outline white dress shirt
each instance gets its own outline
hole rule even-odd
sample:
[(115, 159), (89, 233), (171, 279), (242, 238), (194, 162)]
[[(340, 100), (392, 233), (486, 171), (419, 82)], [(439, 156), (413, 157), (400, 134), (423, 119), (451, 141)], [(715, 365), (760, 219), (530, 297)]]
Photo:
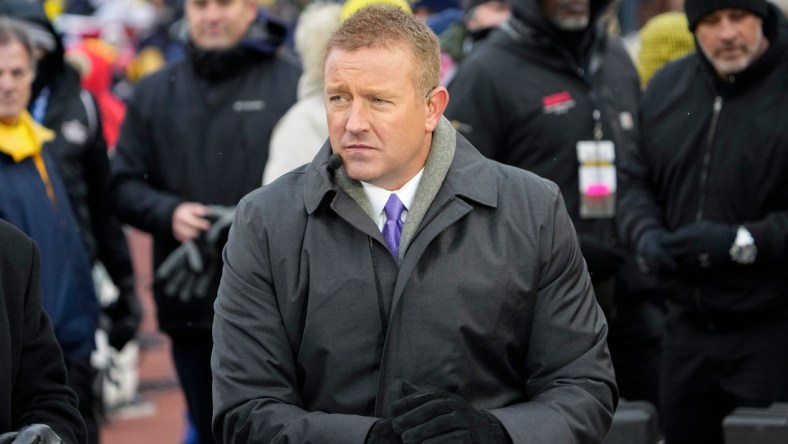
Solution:
[(423, 167), (416, 175), (398, 190), (390, 191), (385, 189), (362, 181), (361, 183), (372, 208), (373, 214), (377, 214), (376, 224), (381, 231), (387, 219), (384, 210), (384, 208), (391, 194), (396, 194), (405, 207), (401, 217), (403, 224), (407, 218), (408, 211), (414, 199), (421, 178), (424, 170)]

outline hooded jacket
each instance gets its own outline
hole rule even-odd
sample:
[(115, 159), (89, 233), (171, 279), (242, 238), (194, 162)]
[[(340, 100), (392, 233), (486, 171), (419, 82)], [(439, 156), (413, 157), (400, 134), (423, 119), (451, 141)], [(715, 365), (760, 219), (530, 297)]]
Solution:
[(710, 221), (734, 226), (743, 225), (751, 232), (758, 250), (756, 262), (750, 265), (729, 264), (715, 268), (675, 274), (672, 278), (677, 290), (673, 298), (683, 308), (714, 327), (739, 326), (774, 318), (785, 319), (788, 312), (788, 132), (788, 24), (776, 7), (772, 6), (763, 26), (770, 44), (767, 52), (742, 72), (722, 81), (701, 50), (668, 65), (651, 80), (640, 107), (641, 141), (637, 148), (628, 153), (622, 168), (622, 179), (628, 184), (620, 203), (621, 231), (633, 246), (647, 229), (662, 228), (671, 231), (695, 222)]
[[(613, 141), (616, 153), (635, 143), (637, 131), (635, 119), (640, 90), (637, 72), (621, 41), (607, 34), (607, 24), (599, 18), (609, 3), (605, 0), (591, 0), (590, 24), (584, 31), (559, 33), (546, 19), (537, 0), (519, 0), (512, 3), (512, 17), (497, 30), (461, 64), (449, 87), (451, 97), (446, 114), (458, 130), (486, 156), (500, 162), (526, 169), (557, 183), (561, 189), (595, 283), (606, 280), (620, 268), (605, 264), (621, 262), (613, 218), (583, 218), (580, 214), (579, 166), (577, 148), (578, 141), (594, 141), (594, 109), (600, 110), (601, 139)], [(630, 286), (642, 286), (636, 271), (627, 273)], [(597, 288), (600, 304), (612, 297)]]
[[(296, 86), (301, 70), (289, 59), (278, 56), (276, 50), (283, 40), (283, 29), (260, 15), (245, 38), (236, 47), (223, 51), (202, 51), (190, 45), (188, 57), (165, 67), (140, 81), (128, 106), (112, 163), (111, 187), (118, 213), (125, 222), (152, 234), (154, 241), (154, 267), (158, 267), (180, 243), (172, 235), (172, 215), (178, 205), (185, 202), (198, 202), (208, 205), (234, 206), (247, 193), (259, 186), (268, 155), (268, 145), (274, 125), (296, 100)], [(206, 298), (191, 297), (187, 302), (165, 296), (161, 284), (154, 285), (159, 327), (168, 332), (198, 329), (209, 331), (213, 317), (213, 307), (219, 276), (218, 269)]]
[(429, 157), (403, 229), (398, 259), (393, 259), (375, 222), (360, 183), (349, 179), (342, 168), (333, 174), (326, 168), (331, 149), (327, 142), (311, 163), (287, 174), (243, 199), (238, 208), (225, 251), (225, 264), (214, 324), (214, 433), (222, 442), (362, 443), (374, 421), (390, 416), (390, 404), (401, 397), (402, 382), (453, 392), (497, 417), (515, 443), (600, 443), (608, 429), (618, 397), (606, 342), (607, 326), (597, 303), (557, 186), (543, 179), (484, 158), (443, 119), (435, 131)]

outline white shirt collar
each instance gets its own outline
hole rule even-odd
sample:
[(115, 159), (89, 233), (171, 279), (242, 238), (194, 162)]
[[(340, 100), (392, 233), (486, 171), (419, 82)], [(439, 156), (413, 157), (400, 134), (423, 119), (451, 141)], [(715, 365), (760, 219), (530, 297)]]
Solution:
[(405, 207), (401, 217), (404, 222), (407, 218), (408, 210), (412, 204), (421, 178), (424, 170), (423, 167), (417, 174), (398, 190), (390, 191), (385, 189), (362, 181), (361, 184), (370, 203), (373, 214), (379, 215), (375, 221), (381, 230), (386, 220), (384, 209), (386, 203), (392, 193), (396, 194)]

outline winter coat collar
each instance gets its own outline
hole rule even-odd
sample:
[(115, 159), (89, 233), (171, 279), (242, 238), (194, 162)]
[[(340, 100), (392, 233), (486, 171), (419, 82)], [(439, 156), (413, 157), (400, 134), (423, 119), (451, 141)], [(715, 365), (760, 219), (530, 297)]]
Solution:
[(275, 54), (284, 41), (287, 33), (286, 28), (276, 20), (261, 11), (251, 25), (244, 38), (234, 47), (222, 50), (206, 50), (198, 48), (189, 40), (186, 45), (188, 55), (197, 75), (210, 81), (220, 81), (233, 76), (240, 72), (245, 71), (247, 67), (255, 65), (260, 59), (270, 57)]
[(584, 77), (599, 68), (595, 64), (599, 60), (593, 56), (603, 53), (607, 42), (607, 21), (599, 18), (609, 1), (592, 1), (590, 24), (585, 30), (572, 33), (559, 31), (548, 22), (536, 1), (529, 1), (522, 5), (519, 14), (513, 15), (500, 26), (500, 30), (490, 40), (494, 42), (515, 42), (515, 48), (522, 56), (543, 64), (552, 65), (555, 69), (568, 68)]
[[(515, 0), (512, 5), (512, 16), (526, 24), (528, 27), (536, 29), (541, 34), (547, 34), (551, 37), (555, 37), (558, 32), (548, 21), (543, 13), (539, 4), (541, 0)], [(607, 8), (612, 0), (590, 0), (590, 20), (588, 29), (593, 28)]]
[[(408, 218), (412, 225), (413, 235), (424, 216), (435, 201), (459, 197), (490, 207), (497, 207), (497, 182), (488, 162), (465, 138), (458, 134), (449, 121), (444, 116), (435, 131), (430, 155), (425, 166), (425, 171)], [(347, 177), (342, 168), (332, 174), (327, 167), (328, 159), (332, 152), (328, 140), (307, 169), (307, 179), (305, 193), (306, 213), (313, 214), (342, 188), (356, 202), (367, 216), (371, 213), (360, 183)], [(403, 237), (407, 236), (411, 228), (403, 228)], [(370, 216), (370, 224), (374, 225)]]
[(54, 133), (50, 130), (37, 123), (27, 111), (23, 111), (20, 117), (17, 126), (24, 129), (21, 135), (4, 124), (0, 124), (0, 152), (4, 153), (10, 156), (15, 162), (19, 162), (27, 158), (40, 154), (44, 143), (48, 142), (54, 138)]

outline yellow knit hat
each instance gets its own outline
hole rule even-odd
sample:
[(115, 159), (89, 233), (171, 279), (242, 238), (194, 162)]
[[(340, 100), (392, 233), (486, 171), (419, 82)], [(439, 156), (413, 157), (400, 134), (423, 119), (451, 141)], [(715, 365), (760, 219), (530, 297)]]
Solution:
[(410, 14), (414, 13), (409, 2), (405, 0), (347, 0), (343, 5), (340, 21), (343, 22), (354, 13), (366, 6), (377, 4), (387, 5), (400, 7), (404, 11)]
[(637, 56), (637, 66), (642, 86), (645, 87), (655, 72), (669, 62), (691, 52), (695, 49), (694, 35), (688, 30), (688, 21), (686, 15), (680, 12), (666, 12), (652, 17), (640, 30), (641, 40), (640, 49)]

